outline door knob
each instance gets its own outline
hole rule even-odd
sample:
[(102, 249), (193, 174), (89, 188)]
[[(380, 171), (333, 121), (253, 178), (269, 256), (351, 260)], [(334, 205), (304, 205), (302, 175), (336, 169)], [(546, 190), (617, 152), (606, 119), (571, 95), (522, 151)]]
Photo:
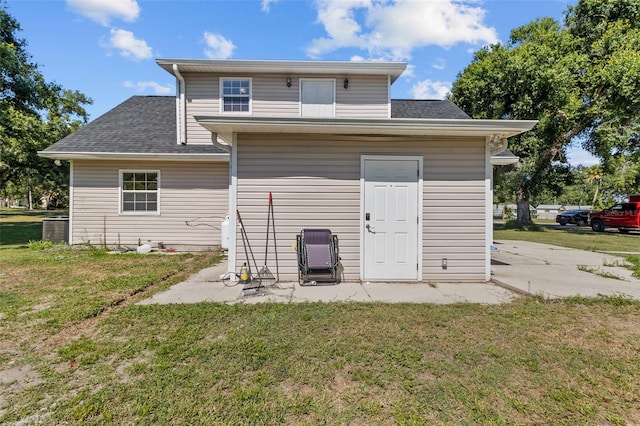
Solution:
[(369, 232), (374, 233), (375, 233), (375, 228), (369, 224), (366, 224), (366, 228)]

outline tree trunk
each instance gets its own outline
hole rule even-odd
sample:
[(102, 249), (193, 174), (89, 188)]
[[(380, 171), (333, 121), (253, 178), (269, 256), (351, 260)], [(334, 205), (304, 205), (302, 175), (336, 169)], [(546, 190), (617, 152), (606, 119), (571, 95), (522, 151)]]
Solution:
[(600, 181), (598, 181), (596, 185), (596, 186), (592, 202), (592, 209), (595, 208), (596, 208), (596, 202), (598, 198), (599, 193)]
[(528, 194), (524, 194), (526, 193), (520, 189), (516, 193), (517, 213), (516, 223), (519, 225), (528, 225), (532, 223), (530, 212), (530, 207)]

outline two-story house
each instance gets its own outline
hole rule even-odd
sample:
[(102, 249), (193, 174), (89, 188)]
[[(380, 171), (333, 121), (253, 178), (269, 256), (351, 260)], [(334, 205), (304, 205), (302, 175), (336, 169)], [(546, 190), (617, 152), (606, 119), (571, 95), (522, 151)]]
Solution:
[(506, 149), (506, 138), (530, 130), (536, 121), (474, 120), (449, 101), (390, 100), (390, 87), (406, 68), (405, 62), (344, 62), (158, 59), (158, 65), (176, 77), (176, 97), (133, 97), (42, 152), (43, 157), (71, 160), (70, 205), (70, 244), (84, 243), (129, 246), (148, 241), (179, 249), (204, 249), (220, 244), (220, 222), (230, 214), (229, 270), (235, 270), (245, 259), (234, 213), (239, 210), (252, 246), (264, 248), (269, 191), (273, 193), (281, 279), (297, 279), (296, 251), (291, 246), (302, 228), (328, 228), (338, 235), (345, 280), (428, 281), (490, 281), (490, 248), (492, 241), (491, 157)]

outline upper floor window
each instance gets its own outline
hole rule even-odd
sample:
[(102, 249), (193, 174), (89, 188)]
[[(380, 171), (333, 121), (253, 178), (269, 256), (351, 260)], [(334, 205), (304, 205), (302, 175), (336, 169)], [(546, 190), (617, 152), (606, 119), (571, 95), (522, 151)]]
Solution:
[(220, 78), (220, 85), (221, 111), (224, 113), (251, 113), (251, 78)]
[(159, 181), (160, 175), (159, 171), (144, 171), (142, 170), (132, 171), (120, 170), (121, 188), (121, 213), (146, 214), (159, 214)]

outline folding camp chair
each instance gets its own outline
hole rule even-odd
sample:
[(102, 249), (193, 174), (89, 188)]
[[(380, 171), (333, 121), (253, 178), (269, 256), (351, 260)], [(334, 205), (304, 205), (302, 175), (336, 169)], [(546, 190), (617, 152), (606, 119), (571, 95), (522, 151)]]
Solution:
[(304, 285), (308, 283), (314, 285), (319, 282), (336, 283), (340, 283), (340, 275), (338, 270), (340, 261), (338, 243), (338, 237), (332, 234), (330, 230), (326, 229), (303, 229), (296, 238), (297, 242), (298, 272), (299, 284)]

